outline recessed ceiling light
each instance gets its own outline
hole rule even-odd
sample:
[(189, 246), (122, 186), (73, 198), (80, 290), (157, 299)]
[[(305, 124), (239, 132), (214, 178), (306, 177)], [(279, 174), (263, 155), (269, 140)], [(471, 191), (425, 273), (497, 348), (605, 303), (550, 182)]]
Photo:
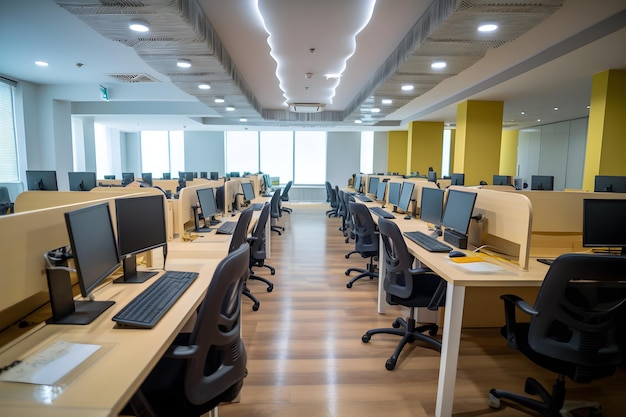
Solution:
[(441, 69), (446, 68), (447, 64), (446, 62), (442, 61), (436, 61), (431, 64), (431, 68), (434, 69)]
[(414, 90), (414, 86), (409, 84), (406, 84), (401, 86), (402, 91), (410, 91)]
[(132, 20), (129, 24), (129, 28), (132, 30), (136, 32), (145, 32), (149, 31), (149, 24), (146, 22), (142, 20)]
[(381, 111), (380, 108), (371, 108), (370, 111), (372, 113), (379, 113)]
[(383, 99), (382, 98), (381, 103), (387, 105), (392, 104), (392, 100), (390, 99)]
[(491, 23), (486, 23), (488, 24), (483, 24), (478, 27), (478, 31), (481, 32), (487, 33), (496, 31), (498, 29), (498, 25)]
[(362, 120), (358, 119), (353, 122), (356, 124), (362, 124)]
[(590, 109), (590, 105), (587, 105), (586, 108), (589, 109)]
[(333, 73), (328, 73), (330, 74), (325, 74), (325, 78), (328, 80), (336, 80), (340, 78), (341, 76), (341, 74)]
[(48, 62), (42, 61), (35, 61), (35, 64), (42, 67), (47, 67), (49, 65)]
[(215, 98), (214, 101), (216, 103), (224, 103), (225, 99), (224, 101), (224, 98), (217, 97), (219, 98)]
[(227, 106), (226, 109), (228, 111), (235, 111), (235, 107), (231, 106)]
[(554, 111), (558, 111), (559, 109), (559, 107), (554, 107)]
[(199, 83), (198, 88), (204, 90), (208, 90), (212, 87), (208, 84), (200, 84)]
[(244, 117), (240, 118), (240, 122), (247, 122), (247, 118), (242, 118)]
[(540, 117), (538, 120), (537, 118), (537, 122), (541, 122), (541, 121)]
[(521, 115), (525, 115), (525, 111), (521, 111), (520, 113)]
[(178, 59), (177, 64), (178, 67), (183, 68), (190, 68), (191, 66), (191, 61), (187, 59)]

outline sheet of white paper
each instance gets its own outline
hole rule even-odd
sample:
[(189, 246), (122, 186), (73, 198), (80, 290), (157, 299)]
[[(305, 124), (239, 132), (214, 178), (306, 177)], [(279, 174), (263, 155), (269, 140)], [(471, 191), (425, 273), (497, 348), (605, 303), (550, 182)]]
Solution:
[(102, 346), (97, 345), (72, 343), (63, 341), (59, 341), (44, 349), (37, 352), (26, 358), (19, 364), (4, 372), (0, 376), (0, 380), (4, 381), (46, 385), (52, 385), (76, 367)]
[(456, 263), (456, 265), (470, 272), (475, 273), (488, 273), (504, 271), (504, 269), (497, 265), (487, 262), (471, 262), (467, 263)]

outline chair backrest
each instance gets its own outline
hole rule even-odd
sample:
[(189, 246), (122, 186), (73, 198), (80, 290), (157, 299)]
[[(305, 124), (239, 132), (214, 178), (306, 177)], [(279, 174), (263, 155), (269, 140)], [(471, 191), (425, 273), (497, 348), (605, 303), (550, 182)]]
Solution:
[(337, 187), (336, 192), (338, 193), (337, 196), (337, 215), (343, 217), (345, 222), (345, 217), (349, 211), (348, 207), (345, 205), (345, 201), (344, 196), (345, 192)]
[(533, 308), (539, 313), (531, 318), (528, 337), (528, 343), (533, 350), (546, 356), (578, 365), (573, 380), (584, 382), (592, 378), (594, 374), (602, 373), (602, 367), (612, 367), (624, 361), (624, 346), (620, 346), (619, 338), (626, 327), (624, 323), (626, 316), (626, 256), (620, 256), (588, 254), (565, 254), (558, 257), (551, 265), (545, 277)]
[(364, 255), (370, 256), (369, 253), (378, 252), (379, 240), (378, 234), (376, 230), (376, 225), (372, 219), (372, 215), (367, 207), (363, 204), (354, 202), (349, 202), (349, 208), (354, 222), (355, 244), (355, 250)]
[(280, 200), (281, 190), (277, 189), (272, 196), (271, 200), (270, 201), (270, 216), (273, 218), (278, 218), (282, 216), (281, 211), (280, 204)]
[(289, 181), (286, 185), (281, 194), (281, 200), (284, 201), (289, 201), (289, 196), (288, 194), (290, 189), (292, 185), (292, 181)]
[[(387, 293), (399, 298), (406, 299), (414, 298), (418, 294), (430, 298), (430, 304), (426, 306), (434, 311), (445, 303), (446, 282), (440, 277), (426, 268), (413, 268), (414, 259), (409, 250), (398, 226), (389, 219), (379, 218), (378, 226), (383, 245), (386, 273), (383, 284)], [(417, 274), (421, 275), (417, 281), (411, 277)]]
[(0, 214), (7, 214), (12, 205), (7, 187), (1, 185), (0, 190)]
[(332, 186), (329, 181), (325, 181), (326, 192), (327, 194), (327, 200), (325, 201), (329, 202), (331, 201), (332, 187)]
[(197, 405), (207, 403), (242, 380), (246, 373), (247, 357), (243, 342), (240, 337), (241, 331), (240, 309), (242, 289), (249, 275), (249, 245), (245, 243), (230, 253), (218, 264), (204, 299), (198, 310), (198, 316), (190, 337), (189, 346), (180, 346), (173, 350), (174, 357), (178, 354), (189, 358), (185, 373), (185, 393), (188, 401)]
[(261, 260), (266, 258), (266, 226), (270, 212), (270, 204), (265, 204), (262, 209), (252, 234), (252, 239), (249, 241), (250, 245), (250, 257), (256, 259)]
[(242, 244), (247, 243), (248, 230), (250, 221), (252, 217), (253, 211), (252, 209), (246, 209), (240, 213), (236, 226), (231, 237), (231, 241), (229, 247), (229, 253), (240, 247)]

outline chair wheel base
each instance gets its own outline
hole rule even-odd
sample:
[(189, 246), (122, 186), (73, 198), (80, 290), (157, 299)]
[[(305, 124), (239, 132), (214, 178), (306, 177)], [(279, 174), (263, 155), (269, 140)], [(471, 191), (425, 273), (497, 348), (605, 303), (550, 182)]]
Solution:
[(366, 334), (362, 336), (362, 342), (364, 343), (368, 343), (372, 337), (367, 334)]
[(386, 369), (390, 371), (395, 369), (396, 363), (396, 361), (390, 358), (390, 359), (387, 360), (385, 364)]
[(273, 285), (267, 287), (267, 292), (272, 292), (273, 288)]
[(347, 289), (348, 288), (352, 288), (352, 283), (350, 282), (346, 284)]
[(258, 311), (259, 307), (259, 305), (255, 304), (252, 306), (252, 310), (254, 311)]

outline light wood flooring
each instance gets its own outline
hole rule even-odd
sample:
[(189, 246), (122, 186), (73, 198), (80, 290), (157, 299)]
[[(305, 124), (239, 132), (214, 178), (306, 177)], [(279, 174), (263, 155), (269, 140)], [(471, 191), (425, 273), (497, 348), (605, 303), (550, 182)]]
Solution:
[[(245, 381), (240, 402), (219, 406), (219, 417), (259, 417), (264, 416), (289, 417), (365, 417), (376, 416), (411, 417), (434, 416), (439, 359), (438, 352), (417, 343), (405, 349), (394, 371), (387, 371), (384, 364), (399, 340), (395, 336), (377, 335), (367, 344), (362, 343), (361, 336), (366, 330), (376, 327), (389, 327), (399, 310), (393, 306), (385, 316), (376, 313), (377, 280), (360, 280), (349, 290), (345, 285), (349, 278), (343, 274), (348, 266), (365, 266), (365, 260), (356, 254), (346, 260), (344, 256), (354, 245), (346, 244), (339, 229), (341, 219), (325, 217), (327, 205), (291, 204), (294, 213), (283, 215), (279, 223), (287, 228), (281, 237), (272, 233), (272, 257), (267, 262), (278, 271), (273, 278), (264, 267), (254, 271), (273, 280), (274, 292), (266, 293), (264, 283), (251, 281), (248, 286), (261, 301), (260, 309), (254, 312), (248, 299), (243, 300), (243, 335), (248, 356), (248, 375)], [(537, 367), (517, 352), (507, 348), (497, 329), (468, 329), (463, 332), (453, 415), (460, 417), (491, 415), (495, 417), (524, 416), (528, 414), (506, 405), (501, 410), (490, 410), (486, 401), (489, 389), (495, 387), (523, 393), (524, 379), (531, 374), (549, 387), (553, 381), (553, 375)], [(594, 399), (601, 402), (606, 416), (626, 416), (626, 370), (620, 369), (613, 378), (586, 385), (567, 382), (568, 398)]]

